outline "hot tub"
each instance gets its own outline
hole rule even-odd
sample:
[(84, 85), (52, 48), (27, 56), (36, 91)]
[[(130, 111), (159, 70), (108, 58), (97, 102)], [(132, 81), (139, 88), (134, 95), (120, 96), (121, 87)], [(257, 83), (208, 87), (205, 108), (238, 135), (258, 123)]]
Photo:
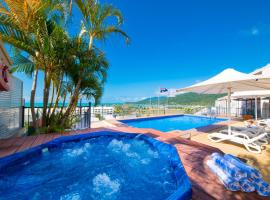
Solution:
[(83, 199), (118, 200), (125, 200), (142, 199), (146, 200), (183, 199), (191, 199), (191, 185), (189, 179), (179, 158), (177, 151), (173, 146), (163, 143), (145, 135), (109, 132), (98, 132), (73, 136), (61, 137), (50, 142), (4, 158), (0, 159), (0, 199), (40, 199), (53, 200), (57, 199), (62, 200), (67, 199), (78, 200)]

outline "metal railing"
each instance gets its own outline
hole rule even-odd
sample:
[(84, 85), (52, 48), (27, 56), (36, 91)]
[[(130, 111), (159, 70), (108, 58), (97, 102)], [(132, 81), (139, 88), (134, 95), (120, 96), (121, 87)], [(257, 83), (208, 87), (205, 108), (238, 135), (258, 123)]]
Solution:
[[(91, 109), (91, 103), (87, 104), (89, 105), (79, 105), (76, 107), (74, 112), (72, 116), (73, 124), (71, 128), (72, 130), (76, 130), (81, 129), (91, 128), (91, 114), (92, 116)], [(25, 129), (25, 131), (29, 133), (30, 129), (32, 129), (32, 124), (33, 120), (32, 119), (31, 108), (27, 106), (23, 106), (22, 109), (22, 125)], [(35, 110), (37, 121), (37, 123), (40, 123), (43, 110), (43, 107), (39, 106), (37, 106), (36, 105)], [(56, 109), (56, 112), (59, 112), (60, 110), (61, 109)], [(64, 110), (66, 109), (65, 107)]]
[[(240, 107), (231, 109), (231, 116), (238, 117), (242, 117), (244, 115), (252, 115), (254, 118), (255, 114), (255, 110), (254, 107), (249, 108), (245, 107), (239, 108)], [(264, 107), (262, 108), (258, 107), (257, 113), (259, 118), (263, 117), (263, 115), (265, 115), (269, 116), (270, 112), (270, 107)], [(216, 113), (219, 115), (223, 115), (227, 116), (228, 115), (228, 111), (227, 107), (223, 107), (217, 106), (216, 109)]]
[(91, 128), (91, 104), (88, 105), (90, 106), (78, 106), (75, 110), (73, 114), (73, 117), (76, 121), (72, 127), (73, 130), (78, 130), (82, 129)]
[[(158, 107), (157, 106), (139, 105), (132, 105), (128, 104), (124, 105), (110, 105), (104, 104), (98, 105), (94, 107), (90, 104), (79, 104), (76, 108), (73, 114), (72, 119), (74, 120), (71, 129), (74, 130), (82, 129), (91, 128), (91, 122), (96, 122), (104, 120), (113, 119), (126, 119), (157, 116), (168, 115), (194, 114), (206, 107), (201, 106), (194, 106), (166, 105), (162, 105)], [(23, 109), (24, 113), (22, 119), (23, 117), (23, 123), (27, 132), (32, 126), (32, 120), (31, 111), (30, 107), (24, 107)], [(36, 115), (37, 113), (38, 123), (40, 123), (40, 119), (43, 111), (43, 107), (35, 107)]]
[(200, 111), (201, 107), (195, 106), (181, 106), (177, 105), (173, 106), (174, 105), (166, 106), (168, 105), (163, 105), (159, 107), (155, 106), (138, 106), (130, 105), (126, 106), (124, 105), (122, 106), (118, 106), (114, 108), (114, 115), (116, 119), (126, 119), (130, 118), (149, 117), (153, 116), (172, 115), (188, 114), (192, 114), (196, 113), (199, 109)]

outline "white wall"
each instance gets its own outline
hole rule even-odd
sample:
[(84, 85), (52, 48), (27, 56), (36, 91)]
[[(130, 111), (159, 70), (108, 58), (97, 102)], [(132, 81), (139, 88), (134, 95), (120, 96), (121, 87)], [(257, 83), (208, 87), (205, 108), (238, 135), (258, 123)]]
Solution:
[(22, 90), (23, 84), (20, 80), (16, 78), (11, 76), (10, 83), (10, 91), (6, 92), (2, 91), (0, 91), (0, 138), (7, 138), (19, 132), (22, 126)]

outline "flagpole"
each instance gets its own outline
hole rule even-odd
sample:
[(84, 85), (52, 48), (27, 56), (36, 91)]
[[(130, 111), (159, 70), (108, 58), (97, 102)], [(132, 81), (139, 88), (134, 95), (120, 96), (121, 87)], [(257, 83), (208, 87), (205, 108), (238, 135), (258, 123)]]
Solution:
[(151, 95), (150, 98), (150, 103), (149, 110), (150, 112), (149, 112), (151, 116), (151, 107), (152, 107), (151, 104)]
[(169, 107), (169, 96), (167, 94), (167, 110)]
[(159, 95), (160, 91), (159, 90), (158, 97), (158, 116), (160, 114), (159, 107), (159, 99), (160, 93)]
[(169, 96), (171, 95), (169, 90), (168, 89), (167, 96), (167, 110), (169, 107)]

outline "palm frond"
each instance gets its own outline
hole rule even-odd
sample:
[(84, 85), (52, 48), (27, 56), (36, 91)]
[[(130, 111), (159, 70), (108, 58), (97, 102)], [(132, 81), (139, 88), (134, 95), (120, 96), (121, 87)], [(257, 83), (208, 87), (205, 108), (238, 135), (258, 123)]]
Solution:
[(11, 58), (13, 62), (13, 64), (11, 68), (11, 71), (12, 73), (15, 72), (23, 73), (30, 77), (32, 77), (35, 69), (35, 65), (34, 65), (33, 61), (26, 57), (20, 54), (18, 54)]
[[(45, 3), (41, 0), (5, 0), (5, 6), (1, 7), (7, 8), (6, 9), (2, 9), (1, 15), (2, 14), (8, 15), (11, 19), (12, 18), (13, 23), (19, 25), (21, 29), (28, 31), (32, 28), (33, 28), (32, 23), (35, 19), (39, 17), (40, 13), (39, 11), (41, 11), (47, 4)], [(9, 12), (7, 14), (6, 10), (7, 11)]]
[(100, 9), (99, 23), (102, 23), (107, 19), (111, 17), (115, 17), (117, 20), (117, 25), (120, 26), (123, 24), (123, 18), (122, 14), (120, 10), (111, 5), (110, 5), (104, 4), (106, 5), (100, 5), (99, 9)]
[(109, 26), (104, 29), (102, 29), (97, 32), (96, 31), (96, 36), (98, 39), (102, 39), (106, 37), (108, 35), (113, 33), (118, 34), (119, 34), (125, 38), (125, 41), (128, 45), (130, 42), (130, 38), (125, 32), (118, 28), (114, 26)]
[[(113, 33), (120, 34), (120, 35), (125, 37), (126, 43), (129, 43), (130, 39), (128, 35), (122, 30), (121, 31), (120, 27), (123, 23), (123, 17), (121, 11), (113, 6), (108, 4), (102, 4), (97, 1), (91, 0), (77, 0), (76, 3), (84, 18), (83, 21), (81, 28), (80, 36), (84, 36), (85, 34), (88, 38), (89, 42), (89, 48), (93, 47), (92, 46), (92, 41), (96, 39), (97, 40), (104, 40), (108, 37), (107, 36)], [(117, 22), (116, 24), (109, 20), (109, 18), (116, 18)]]

